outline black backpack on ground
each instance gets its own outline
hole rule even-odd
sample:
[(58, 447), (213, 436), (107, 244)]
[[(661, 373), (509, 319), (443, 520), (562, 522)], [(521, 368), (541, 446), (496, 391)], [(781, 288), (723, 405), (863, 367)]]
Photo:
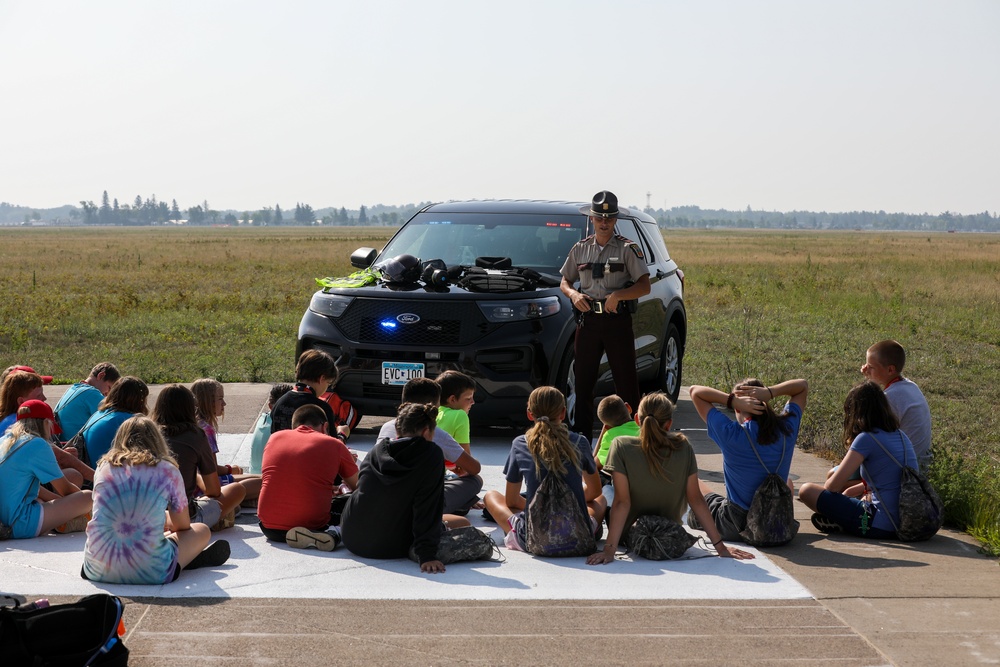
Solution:
[(122, 601), (117, 597), (106, 594), (95, 594), (83, 598), (76, 602), (40, 608), (0, 608), (0, 664), (12, 666), (51, 667), (122, 667), (127, 665), (129, 653), (118, 634), (124, 608)]
[[(935, 489), (924, 475), (912, 466), (906, 465), (905, 450), (904, 445), (904, 459), (901, 464), (873, 434), (869, 434), (895, 464), (901, 468), (901, 476), (899, 502), (899, 524), (894, 521), (890, 512), (885, 509), (900, 541), (924, 541), (935, 535), (943, 524), (943, 504)], [(877, 488), (871, 484), (876, 496), (880, 495)], [(898, 432), (902, 441), (902, 431)]]
[(558, 557), (587, 556), (596, 551), (596, 541), (589, 514), (582, 512), (576, 497), (562, 477), (549, 471), (539, 486), (524, 513), (526, 524), (526, 550), (537, 556)]
[(762, 466), (768, 473), (755, 492), (748, 510), (746, 528), (739, 533), (747, 544), (757, 547), (772, 547), (786, 544), (794, 538), (799, 528), (799, 523), (794, 517), (794, 507), (791, 491), (784, 480), (777, 473), (784, 459), (786, 444), (785, 436), (782, 434), (782, 455), (774, 472), (768, 470), (747, 431), (743, 429), (750, 445)]

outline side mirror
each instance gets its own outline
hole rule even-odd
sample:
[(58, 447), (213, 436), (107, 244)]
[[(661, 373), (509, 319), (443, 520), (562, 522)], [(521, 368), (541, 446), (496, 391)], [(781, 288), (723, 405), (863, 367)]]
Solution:
[(366, 247), (362, 247), (353, 252), (351, 256), (351, 265), (356, 268), (363, 269), (369, 268), (372, 264), (378, 253), (377, 249)]

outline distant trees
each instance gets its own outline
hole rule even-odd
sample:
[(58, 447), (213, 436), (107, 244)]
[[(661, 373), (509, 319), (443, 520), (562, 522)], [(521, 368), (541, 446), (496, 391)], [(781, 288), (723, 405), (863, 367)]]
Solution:
[(310, 205), (297, 203), (295, 208), (294, 221), (300, 224), (312, 224), (316, 219), (315, 213)]
[(282, 211), (279, 205), (275, 203), (273, 219), (275, 225), (280, 225), (284, 223)]

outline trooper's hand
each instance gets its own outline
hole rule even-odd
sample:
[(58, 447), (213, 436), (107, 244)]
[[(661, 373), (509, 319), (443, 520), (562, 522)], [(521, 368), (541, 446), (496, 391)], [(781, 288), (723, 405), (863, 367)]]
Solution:
[(590, 299), (585, 295), (582, 292), (576, 291), (571, 300), (575, 309), (581, 312), (588, 312), (591, 310)]

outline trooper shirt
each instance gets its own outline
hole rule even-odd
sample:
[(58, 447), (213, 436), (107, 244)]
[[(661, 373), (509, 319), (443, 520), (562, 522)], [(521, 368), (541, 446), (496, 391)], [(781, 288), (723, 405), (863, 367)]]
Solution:
[(642, 251), (636, 242), (615, 233), (603, 249), (598, 245), (594, 234), (573, 245), (560, 271), (561, 275), (570, 282), (580, 281), (580, 291), (592, 299), (603, 300), (614, 291), (624, 288), (627, 282), (636, 282), (644, 275), (649, 274)]

